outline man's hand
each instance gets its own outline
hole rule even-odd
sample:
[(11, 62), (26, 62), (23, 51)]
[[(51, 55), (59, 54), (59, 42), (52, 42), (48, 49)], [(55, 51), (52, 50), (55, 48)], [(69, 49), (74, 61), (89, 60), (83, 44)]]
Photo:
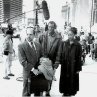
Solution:
[(34, 69), (32, 72), (36, 75), (38, 75), (40, 73), (38, 69)]
[(59, 62), (55, 62), (54, 67), (56, 69), (57, 69), (60, 63)]

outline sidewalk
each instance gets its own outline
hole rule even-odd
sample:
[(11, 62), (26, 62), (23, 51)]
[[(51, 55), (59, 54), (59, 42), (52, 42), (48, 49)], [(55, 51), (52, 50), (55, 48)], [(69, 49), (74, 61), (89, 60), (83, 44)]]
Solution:
[[(97, 62), (93, 61), (94, 60), (90, 60), (92, 59), (88, 57), (86, 59), (86, 63), (83, 67), (83, 69), (80, 73), (80, 91), (74, 96), (77, 97), (97, 97), (97, 91), (96, 93), (97, 89)], [(20, 65), (18, 60), (14, 60), (16, 61), (13, 61), (12, 71), (15, 75), (13, 78), (12, 76), (10, 80), (4, 80), (3, 77), (3, 70), (4, 68), (3, 63), (0, 63), (0, 88), (1, 92), (0, 93), (0, 97), (21, 97), (22, 91), (22, 82), (16, 80), (16, 78), (22, 75), (22, 66)], [(57, 70), (55, 75), (57, 79), (57, 81), (53, 81), (52, 88), (50, 94), (51, 92), (51, 97), (61, 97), (62, 94), (59, 93), (59, 84), (60, 70), (60, 66)], [(33, 95), (31, 96), (33, 97)]]

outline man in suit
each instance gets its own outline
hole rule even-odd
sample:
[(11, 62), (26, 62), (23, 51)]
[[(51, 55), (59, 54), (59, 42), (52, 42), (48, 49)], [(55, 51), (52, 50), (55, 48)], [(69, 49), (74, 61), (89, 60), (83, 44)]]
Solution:
[[(30, 80), (30, 71), (32, 71), (38, 62), (41, 55), (41, 48), (40, 44), (34, 41), (33, 41), (36, 36), (33, 28), (32, 27), (28, 27), (26, 31), (27, 36), (25, 41), (18, 46), (18, 50), (19, 60), (21, 64), (23, 67), (23, 95), (22, 93), (23, 97), (24, 97), (28, 96), (27, 97), (31, 96), (30, 91), (30, 86), (29, 88)], [(37, 71), (36, 70), (35, 75), (37, 75)]]
[(4, 75), (6, 75), (2, 78), (8, 80), (10, 79), (9, 76), (13, 76), (15, 75), (11, 73), (12, 60), (13, 48), (13, 43), (11, 39), (12, 36), (10, 32), (8, 30), (7, 32), (4, 40), (3, 47), (3, 56), (5, 68), (5, 71)]

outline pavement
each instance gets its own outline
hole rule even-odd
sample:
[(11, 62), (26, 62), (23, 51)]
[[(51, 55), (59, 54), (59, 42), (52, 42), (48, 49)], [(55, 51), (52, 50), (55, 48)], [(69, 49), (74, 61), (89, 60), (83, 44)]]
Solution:
[[(80, 72), (80, 76), (79, 80), (80, 84), (80, 88), (79, 92), (74, 96), (77, 97), (97, 97), (97, 62), (96, 62), (89, 57), (87, 56), (85, 65), (82, 67), (82, 71)], [(22, 81), (18, 81), (16, 80), (17, 78), (22, 76), (22, 67), (19, 62), (17, 56), (14, 60), (13, 58), (12, 73), (16, 74), (15, 75), (14, 77), (10, 77), (10, 80), (5, 80), (3, 79), (4, 69), (3, 62), (0, 63), (0, 92), (1, 90), (0, 94), (0, 97), (23, 97), (21, 96), (22, 92), (22, 85), (23, 85)], [(63, 94), (59, 93), (59, 86), (60, 70), (60, 65), (55, 74), (55, 76), (57, 80), (58, 81), (53, 81), (53, 82), (50, 94), (51, 94), (51, 97), (61, 97), (61, 95)], [(33, 95), (31, 96), (33, 97)]]
[[(17, 55), (15, 56), (17, 57), (13, 58), (12, 71), (12, 73), (16, 74), (15, 75), (14, 77), (10, 77), (10, 80), (7, 80), (3, 79), (4, 69), (3, 59), (1, 55), (0, 56), (0, 97), (22, 97), (22, 91), (23, 85), (22, 81), (18, 81), (16, 80), (17, 78), (22, 76), (22, 67), (19, 62), (18, 59)], [(97, 62), (96, 62), (89, 57), (89, 55), (87, 55), (85, 64), (84, 65), (82, 68), (82, 72), (81, 70), (79, 80), (80, 85), (80, 89), (76, 95), (73, 97), (97, 97)], [(56, 71), (55, 76), (57, 80), (58, 81), (53, 81), (51, 91), (50, 90), (51, 97), (61, 97), (62, 95), (59, 91), (59, 86), (60, 70), (60, 65), (59, 67)], [(16, 53), (17, 51), (17, 43), (16, 40), (14, 46), (15, 44)], [(33, 97), (33, 94), (30, 96)]]

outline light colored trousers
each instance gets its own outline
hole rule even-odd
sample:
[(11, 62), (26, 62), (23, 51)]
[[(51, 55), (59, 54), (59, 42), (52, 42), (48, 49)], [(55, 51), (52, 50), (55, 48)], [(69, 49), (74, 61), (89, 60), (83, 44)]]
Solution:
[(3, 60), (4, 64), (5, 68), (4, 66), (5, 70), (4, 75), (7, 76), (9, 76), (7, 75), (11, 73), (12, 60), (12, 54), (10, 52), (9, 55), (3, 55)]

